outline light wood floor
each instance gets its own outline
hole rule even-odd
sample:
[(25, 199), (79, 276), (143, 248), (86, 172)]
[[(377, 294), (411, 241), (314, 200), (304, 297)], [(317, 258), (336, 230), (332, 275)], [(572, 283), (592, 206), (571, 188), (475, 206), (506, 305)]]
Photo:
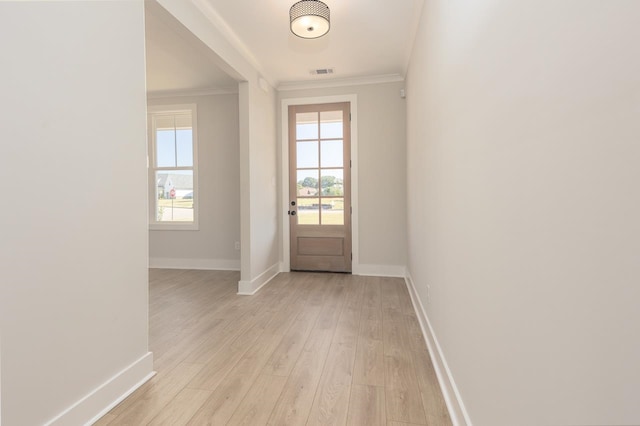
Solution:
[(363, 277), (340, 274), (282, 273), (254, 296), (236, 296), (238, 272), (161, 270), (150, 270), (150, 348), (154, 354), (157, 375), (99, 420), (96, 425), (317, 425), (451, 425), (422, 335), (403, 280), (394, 278)]

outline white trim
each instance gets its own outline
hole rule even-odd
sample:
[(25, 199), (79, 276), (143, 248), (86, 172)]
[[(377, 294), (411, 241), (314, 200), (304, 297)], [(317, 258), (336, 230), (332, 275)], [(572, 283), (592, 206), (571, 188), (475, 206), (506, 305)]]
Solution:
[(200, 89), (170, 90), (152, 91), (147, 91), (147, 99), (175, 98), (176, 97), (193, 97), (204, 96), (238, 94), (238, 88), (229, 89), (209, 88), (202, 88)]
[(452, 422), (454, 426), (473, 426), (446, 360), (444, 354), (429, 320), (423, 305), (419, 297), (413, 281), (408, 271), (405, 276), (405, 281), (428, 349)]
[(267, 284), (280, 273), (280, 263), (276, 263), (270, 267), (265, 271), (257, 277), (250, 281), (239, 281), (238, 286), (238, 295), (252, 295), (256, 294), (259, 290)]
[(96, 388), (63, 412), (48, 422), (45, 426), (78, 425), (91, 425), (137, 389), (157, 373), (153, 370), (153, 355), (150, 351), (145, 355)]
[(304, 90), (308, 89), (329, 88), (351, 86), (365, 85), (398, 82), (403, 82), (404, 78), (398, 74), (390, 74), (386, 75), (382, 75), (362, 77), (335, 79), (336, 78), (309, 81), (287, 82), (281, 83), (276, 90), (281, 91)]
[[(199, 180), (198, 147), (197, 104), (192, 103), (188, 104), (168, 105), (156, 105), (147, 107), (148, 125), (148, 188), (149, 192), (148, 199), (148, 214), (149, 230), (184, 231), (195, 231), (199, 230)], [(154, 126), (155, 116), (163, 114), (184, 113), (188, 111), (191, 115), (192, 125), (192, 141), (193, 163), (192, 167), (177, 167), (167, 168), (154, 166), (155, 162), (156, 146)], [(155, 205), (157, 188), (155, 182), (155, 172), (159, 170), (193, 170), (193, 210), (194, 218), (193, 222), (160, 222), (156, 220), (156, 207)]]
[(404, 278), (406, 274), (406, 267), (401, 265), (382, 265), (364, 264), (360, 264), (354, 267), (352, 273), (354, 275), (372, 276), (389, 277), (395, 277)]
[(281, 271), (286, 272), (290, 271), (290, 239), (289, 216), (285, 213), (288, 211), (289, 199), (289, 159), (288, 136), (288, 107), (292, 105), (302, 105), (346, 102), (350, 102), (351, 120), (351, 157), (352, 161), (351, 174), (351, 204), (353, 212), (351, 219), (352, 247), (352, 270), (357, 269), (359, 265), (359, 222), (358, 217), (359, 213), (358, 204), (358, 129), (357, 98), (356, 94), (345, 95), (282, 99), (281, 112), (281, 162), (279, 166), (281, 171), (281, 190), (282, 198), (281, 203), (282, 220), (281, 224), (282, 232), (282, 245), (281, 258), (283, 266)]
[(240, 271), (240, 259), (213, 259), (191, 258), (149, 258), (149, 268), (168, 269), (182, 269), (205, 270), (221, 270)]
[[(188, 223), (170, 222), (162, 223), (156, 222), (158, 223), (149, 223), (148, 229), (151, 231), (198, 231), (199, 229), (198, 225), (193, 223)], [(152, 179), (149, 180), (153, 181)]]
[[(179, 113), (188, 110), (192, 110), (197, 114), (197, 104), (193, 103), (188, 103), (186, 104), (158, 105), (152, 105), (147, 107), (147, 114)], [(196, 114), (193, 114), (193, 117), (196, 117)]]

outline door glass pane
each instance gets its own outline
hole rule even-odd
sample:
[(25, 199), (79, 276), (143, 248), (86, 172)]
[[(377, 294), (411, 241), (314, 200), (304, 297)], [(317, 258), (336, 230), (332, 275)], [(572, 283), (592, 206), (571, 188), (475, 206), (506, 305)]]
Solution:
[(156, 219), (159, 221), (194, 221), (194, 216), (193, 205), (194, 201), (193, 170), (185, 171), (173, 171), (157, 171), (155, 176), (156, 186)]
[(297, 184), (298, 196), (317, 196), (319, 191), (318, 180), (318, 169), (314, 170), (297, 170)]
[(300, 140), (303, 139), (318, 139), (318, 113), (297, 113), (296, 116), (296, 139)]
[(297, 164), (297, 168), (303, 168), (318, 167), (319, 163), (318, 154), (318, 141), (308, 141), (306, 142), (297, 142), (296, 147)]
[(343, 167), (343, 140), (333, 140), (331, 141), (321, 141), (321, 167)]
[(322, 139), (331, 138), (343, 138), (343, 124), (342, 120), (343, 112), (341, 111), (329, 111), (325, 112), (320, 112), (320, 120), (321, 124), (320, 135)]
[(326, 196), (344, 196), (343, 177), (343, 169), (328, 169), (321, 171), (321, 195)]
[(321, 204), (322, 210), (321, 217), (322, 225), (344, 225), (344, 198), (324, 198), (323, 196)]
[(298, 198), (297, 203), (297, 209), (298, 225), (320, 225), (320, 215), (319, 210), (320, 202), (318, 198)]

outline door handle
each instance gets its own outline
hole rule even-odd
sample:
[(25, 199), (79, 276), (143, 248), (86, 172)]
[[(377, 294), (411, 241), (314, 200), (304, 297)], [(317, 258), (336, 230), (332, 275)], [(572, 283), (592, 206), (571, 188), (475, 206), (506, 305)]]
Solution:
[(288, 211), (288, 214), (292, 216), (295, 216), (297, 214), (296, 211)]

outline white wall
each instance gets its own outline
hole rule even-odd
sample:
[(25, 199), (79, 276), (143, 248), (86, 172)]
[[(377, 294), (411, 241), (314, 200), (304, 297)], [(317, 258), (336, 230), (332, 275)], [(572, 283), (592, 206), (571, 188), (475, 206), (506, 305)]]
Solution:
[(0, 179), (6, 195), (0, 218), (3, 229), (0, 244), (0, 259), (3, 276), (0, 286), (0, 326), (2, 330), (2, 422), (5, 426), (45, 424), (75, 404), (56, 424), (83, 424), (151, 372), (152, 362), (147, 349), (147, 277), (146, 154), (143, 1), (122, 1), (118, 2), (0, 2), (0, 42), (2, 46), (1, 109)]
[(238, 94), (149, 99), (148, 106), (187, 104), (197, 104), (198, 173), (199, 197), (198, 201), (199, 229), (191, 231), (149, 231), (150, 265), (160, 267), (193, 267), (217, 269), (240, 269), (240, 251), (235, 249), (235, 241), (240, 242), (240, 194)]
[[(358, 252), (359, 265), (354, 265), (354, 273), (389, 273), (402, 275), (406, 261), (406, 217), (405, 213), (406, 197), (405, 172), (406, 165), (405, 108), (405, 100), (400, 97), (400, 89), (404, 88), (404, 82), (387, 83), (328, 88), (285, 91), (279, 92), (279, 102), (284, 99), (347, 95), (353, 94), (357, 95), (358, 155), (352, 160), (357, 163), (358, 176), (353, 176), (358, 185), (358, 205), (353, 214), (358, 216), (359, 237)], [(280, 141), (283, 130), (279, 124), (278, 129)], [(287, 164), (280, 166), (287, 168)]]
[(277, 213), (276, 161), (275, 94), (271, 88), (265, 91), (258, 87), (257, 82), (249, 81), (240, 84), (241, 156), (241, 187), (249, 189), (243, 191), (241, 197), (241, 209), (244, 222), (249, 226), (242, 228), (242, 256), (241, 279), (238, 291), (243, 294), (252, 294), (274, 276), (279, 270), (278, 239), (279, 227)]
[(502, 1), (462, 2), (428, 0), (424, 9), (407, 79), (408, 148), (407, 155), (409, 269), (471, 420), (475, 426), (574, 424), (640, 424), (640, 368), (640, 309), (640, 221), (640, 166), (640, 57), (638, 53), (640, 2), (629, 0)]

